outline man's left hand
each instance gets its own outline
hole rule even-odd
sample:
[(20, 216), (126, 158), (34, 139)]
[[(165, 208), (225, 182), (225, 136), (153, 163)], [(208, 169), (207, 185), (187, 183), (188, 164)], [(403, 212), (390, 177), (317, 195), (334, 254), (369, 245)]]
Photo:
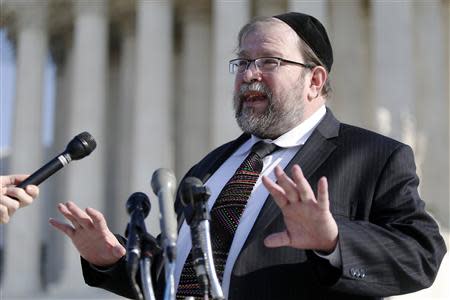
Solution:
[(276, 203), (281, 209), (286, 227), (285, 231), (272, 234), (266, 237), (264, 244), (268, 247), (276, 247), (287, 246), (302, 249), (307, 249), (331, 253), (336, 247), (338, 239), (338, 227), (329, 209), (329, 200), (327, 179), (323, 177), (318, 181), (317, 198), (298, 165), (294, 165), (292, 169), (292, 179), (278, 166), (275, 169), (275, 174), (277, 179), (276, 183), (264, 175), (262, 179), (264, 185), (272, 195)]

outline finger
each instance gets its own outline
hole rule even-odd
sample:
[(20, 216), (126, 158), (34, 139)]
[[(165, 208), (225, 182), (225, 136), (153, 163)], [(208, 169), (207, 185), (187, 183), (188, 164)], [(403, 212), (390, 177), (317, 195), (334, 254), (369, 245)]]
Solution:
[(13, 186), (8, 186), (6, 190), (5, 194), (10, 197), (10, 199), (14, 200), (19, 202), (20, 207), (24, 207), (32, 203), (33, 201), (33, 197), (28, 194), (24, 189), (15, 187)]
[(329, 200), (328, 185), (327, 178), (325, 177), (321, 177), (318, 183), (318, 186), (317, 191), (318, 189), (317, 197), (317, 201), (320, 207), (322, 207), (324, 209), (329, 210)]
[(262, 176), (262, 180), (263, 184), (267, 189), (272, 196), (277, 205), (281, 208), (282, 208), (287, 205), (289, 201), (286, 197), (284, 190), (281, 187), (266, 176)]
[(118, 242), (115, 247), (114, 247), (112, 252), (115, 257), (120, 258), (126, 254), (126, 249)]
[(5, 224), (9, 222), (10, 218), (10, 216), (8, 212), (8, 208), (6, 206), (2, 205), (0, 205), (0, 224)]
[(2, 214), (4, 213), (8, 215), (8, 216), (12, 216), (20, 207), (20, 202), (5, 195), (1, 195), (0, 198), (0, 205), (2, 208)]
[(26, 192), (34, 199), (38, 197), (39, 193), (39, 188), (37, 186), (33, 185), (27, 185), (25, 189)]
[(92, 208), (86, 208), (85, 210), (87, 214), (92, 220), (92, 221), (94, 228), (101, 230), (108, 230), (108, 227), (105, 219), (102, 213)]
[(296, 185), (289, 176), (285, 173), (281, 167), (277, 166), (275, 168), (275, 173), (277, 180), (278, 185), (284, 190), (286, 197), (290, 202), (294, 202), (298, 201), (298, 195), (296, 187)]
[(57, 207), (61, 214), (63, 214), (65, 218), (69, 220), (72, 224), (75, 230), (76, 229), (80, 229), (81, 227), (77, 220), (69, 210), (66, 205), (67, 204), (59, 203)]
[(306, 201), (315, 200), (314, 192), (313, 191), (309, 183), (304, 176), (304, 175), (299, 165), (294, 165), (292, 169), (292, 176), (296, 184), (297, 188), (297, 195), (300, 197), (301, 201)]
[(0, 184), (1, 186), (12, 185), (17, 185), (19, 184), (29, 176), (28, 174), (13, 174), (15, 175), (1, 176), (0, 177)]
[(74, 237), (75, 233), (75, 229), (70, 225), (66, 223), (64, 223), (50, 217), (49, 222), (52, 226), (66, 235), (70, 238), (72, 239)]
[(271, 234), (264, 239), (264, 244), (266, 247), (273, 248), (285, 246), (289, 246), (290, 244), (290, 239), (286, 231), (285, 231), (277, 233)]
[(66, 205), (68, 209), (76, 219), (76, 220), (83, 228), (92, 229), (94, 226), (92, 220), (86, 212), (81, 209), (74, 203), (70, 201), (66, 203)]

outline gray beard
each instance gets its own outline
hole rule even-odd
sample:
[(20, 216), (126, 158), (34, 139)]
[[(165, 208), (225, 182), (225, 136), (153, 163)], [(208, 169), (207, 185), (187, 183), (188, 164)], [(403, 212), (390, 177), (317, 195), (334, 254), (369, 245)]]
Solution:
[[(261, 83), (257, 82), (249, 85), (243, 85), (239, 93), (235, 93), (234, 98), (234, 103), (235, 117), (239, 126), (243, 132), (251, 134), (263, 139), (275, 139), (292, 129), (303, 121), (304, 109), (304, 101), (301, 97), (301, 92), (303, 89), (303, 81), (298, 89), (289, 91), (284, 94), (278, 99), (274, 99), (270, 90)], [(264, 92), (269, 102), (268, 106), (264, 112), (260, 113), (256, 113), (252, 107), (243, 108), (241, 96), (246, 90), (255, 90)]]

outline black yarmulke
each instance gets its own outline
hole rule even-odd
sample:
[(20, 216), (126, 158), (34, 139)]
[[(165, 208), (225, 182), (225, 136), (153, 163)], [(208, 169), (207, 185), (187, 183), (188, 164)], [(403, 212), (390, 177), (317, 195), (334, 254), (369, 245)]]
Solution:
[(323, 63), (328, 71), (330, 72), (333, 61), (332, 47), (325, 29), (323, 25), (315, 18), (306, 14), (294, 12), (291, 12), (274, 16), (276, 18), (284, 22), (292, 28), (300, 37), (314, 52)]

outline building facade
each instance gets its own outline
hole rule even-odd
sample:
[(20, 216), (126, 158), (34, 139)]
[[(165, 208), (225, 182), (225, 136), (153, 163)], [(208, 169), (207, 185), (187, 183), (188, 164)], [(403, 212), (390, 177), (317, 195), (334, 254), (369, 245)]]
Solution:
[[(137, 190), (151, 195), (152, 209), (146, 223), (153, 234), (159, 231), (159, 212), (156, 198), (151, 192), (150, 181), (153, 171), (161, 167), (173, 169), (179, 181), (192, 164), (213, 148), (237, 136), (240, 132), (234, 120), (232, 105), (233, 76), (228, 73), (228, 60), (233, 58), (239, 28), (254, 16), (268, 16), (288, 11), (298, 11), (312, 14), (322, 21), (329, 33), (335, 56), (331, 79), (334, 92), (328, 104), (340, 120), (388, 135), (412, 146), (421, 180), (420, 191), (429, 209), (445, 231), (449, 229), (449, 150), (450, 128), (449, 123), (450, 5), (448, 0), (383, 1), (367, 0), (319, 0), (315, 1), (269, 0), (178, 0), (2, 0), (0, 26), (6, 31), (15, 51), (16, 76), (11, 150), (4, 173), (31, 172), (62, 151), (71, 138), (82, 131), (88, 131), (96, 138), (98, 147), (90, 156), (73, 164), (43, 184), (40, 197), (32, 206), (17, 213), (11, 223), (0, 227), (2, 233), (1, 292), (5, 299), (40, 297), (45, 298), (115, 298), (109, 294), (87, 287), (83, 282), (78, 255), (69, 241), (47, 224), (48, 217), (57, 217), (56, 203), (71, 200), (83, 207), (92, 207), (104, 212), (112, 231), (123, 233), (128, 220), (125, 208), (126, 199)], [(56, 67), (53, 140), (51, 150), (42, 146), (44, 68), (49, 54)]]

